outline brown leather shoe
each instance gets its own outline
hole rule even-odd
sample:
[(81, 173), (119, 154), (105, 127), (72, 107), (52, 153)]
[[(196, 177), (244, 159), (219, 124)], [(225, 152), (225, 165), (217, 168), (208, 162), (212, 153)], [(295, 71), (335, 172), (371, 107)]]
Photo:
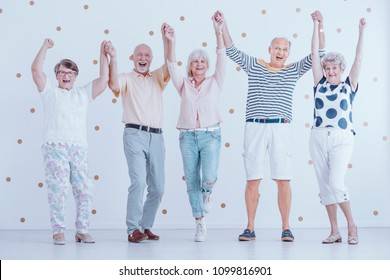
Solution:
[(159, 236), (154, 234), (148, 229), (147, 228), (144, 232), (147, 236), (149, 240), (159, 240), (160, 237)]
[(141, 241), (148, 239), (148, 235), (145, 235), (147, 234), (141, 232), (141, 231), (137, 229), (130, 235), (128, 235), (128, 241), (134, 243), (139, 243)]

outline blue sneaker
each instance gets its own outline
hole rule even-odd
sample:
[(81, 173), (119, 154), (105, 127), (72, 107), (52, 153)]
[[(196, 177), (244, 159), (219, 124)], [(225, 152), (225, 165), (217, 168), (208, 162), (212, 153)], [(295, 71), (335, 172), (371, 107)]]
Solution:
[(243, 233), (240, 235), (239, 236), (239, 241), (248, 241), (255, 240), (256, 238), (255, 232), (250, 230), (251, 229), (245, 229)]
[(287, 229), (283, 231), (281, 237), (282, 241), (288, 242), (292, 242), (294, 241), (294, 237), (290, 229)]

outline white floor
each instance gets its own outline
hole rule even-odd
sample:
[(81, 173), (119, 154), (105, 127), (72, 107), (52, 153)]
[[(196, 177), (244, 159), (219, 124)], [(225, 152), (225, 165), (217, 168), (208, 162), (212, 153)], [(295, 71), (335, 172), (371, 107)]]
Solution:
[(354, 246), (347, 244), (346, 230), (342, 229), (343, 242), (338, 244), (324, 245), (320, 241), (328, 235), (328, 229), (294, 229), (295, 243), (280, 242), (280, 230), (274, 229), (260, 229), (256, 230), (257, 240), (248, 242), (240, 242), (236, 239), (241, 230), (237, 229), (209, 230), (207, 242), (193, 242), (194, 230), (155, 230), (156, 234), (160, 235), (160, 241), (146, 241), (136, 244), (127, 242), (126, 230), (94, 230), (90, 232), (96, 239), (96, 244), (85, 244), (75, 243), (73, 236), (74, 232), (66, 231), (67, 244), (63, 246), (53, 245), (51, 239), (51, 234), (49, 230), (0, 230), (0, 260), (124, 260), (128, 259), (137, 260), (269, 260), (390, 260), (390, 228), (359, 228), (360, 243)]

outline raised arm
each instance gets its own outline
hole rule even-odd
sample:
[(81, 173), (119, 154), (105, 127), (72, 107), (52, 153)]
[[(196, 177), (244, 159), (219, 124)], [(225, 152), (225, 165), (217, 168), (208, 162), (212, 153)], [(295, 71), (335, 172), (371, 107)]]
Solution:
[(167, 39), (165, 36), (165, 30), (169, 28), (170, 27), (167, 23), (163, 23), (161, 27), (161, 31), (163, 44), (164, 54), (164, 63), (163, 67), (164, 79), (165, 80), (169, 78), (169, 72), (167, 66), (168, 53), (170, 52), (171, 44), (171, 42), (167, 40)]
[(118, 97), (120, 92), (120, 86), (118, 80), (117, 59), (117, 53), (115, 48), (112, 43), (113, 42), (108, 41), (107, 48), (107, 52), (110, 58), (109, 65), (109, 76), (108, 85), (109, 87), (116, 97)]
[(228, 48), (233, 44), (233, 41), (230, 35), (227, 24), (224, 14), (220, 11), (218, 10), (215, 14), (215, 18), (217, 22), (223, 22), (222, 35), (225, 47)]
[(317, 18), (316, 12), (315, 12), (311, 14), (311, 15), (313, 22), (314, 27), (313, 30), (311, 45), (312, 66), (312, 70), (314, 82), (314, 86), (316, 86), (323, 76), (323, 71), (321, 63), (320, 55), (319, 54), (319, 21)]
[(355, 58), (349, 74), (349, 78), (353, 89), (356, 90), (360, 73), (363, 55), (363, 49), (364, 33), (367, 22), (366, 22), (365, 18), (361, 18), (359, 22), (359, 35), (356, 49)]
[(318, 26), (319, 44), (319, 49), (324, 49), (325, 47), (325, 36), (323, 22), (323, 17), (320, 11), (315, 11), (314, 14), (315, 14), (315, 18), (318, 22)]
[(48, 48), (49, 49), (53, 47), (54, 43), (52, 39), (48, 38), (46, 38), (43, 43), (34, 60), (31, 67), (32, 75), (33, 80), (39, 92), (43, 91), (46, 84), (47, 78), (47, 77), (43, 71), (43, 65)]
[(175, 42), (175, 34), (174, 29), (170, 26), (166, 24), (164, 27), (164, 29), (162, 30), (164, 38), (167, 42), (168, 46), (167, 55), (166, 59), (170, 62), (176, 62)]
[(92, 98), (94, 99), (102, 93), (106, 88), (109, 78), (109, 68), (107, 50), (109, 49), (109, 45), (107, 41), (103, 41), (101, 44), (100, 51), (100, 73), (99, 77), (92, 82)]
[(217, 45), (217, 49), (221, 49), (225, 48), (224, 40), (223, 39), (223, 35), (224, 21), (222, 16), (220, 12), (218, 11), (216, 12), (215, 12), (211, 19), (212, 19), (215, 33), (216, 37)]

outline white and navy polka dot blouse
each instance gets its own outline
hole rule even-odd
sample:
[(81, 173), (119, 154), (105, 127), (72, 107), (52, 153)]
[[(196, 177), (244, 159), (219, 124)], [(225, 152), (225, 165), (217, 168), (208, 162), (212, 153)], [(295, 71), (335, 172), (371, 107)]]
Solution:
[(343, 82), (337, 85), (330, 85), (324, 76), (314, 88), (314, 123), (313, 127), (324, 128), (329, 128), (329, 127), (349, 130), (353, 131), (352, 112), (352, 104), (358, 88), (353, 92), (350, 82), (349, 77)]

